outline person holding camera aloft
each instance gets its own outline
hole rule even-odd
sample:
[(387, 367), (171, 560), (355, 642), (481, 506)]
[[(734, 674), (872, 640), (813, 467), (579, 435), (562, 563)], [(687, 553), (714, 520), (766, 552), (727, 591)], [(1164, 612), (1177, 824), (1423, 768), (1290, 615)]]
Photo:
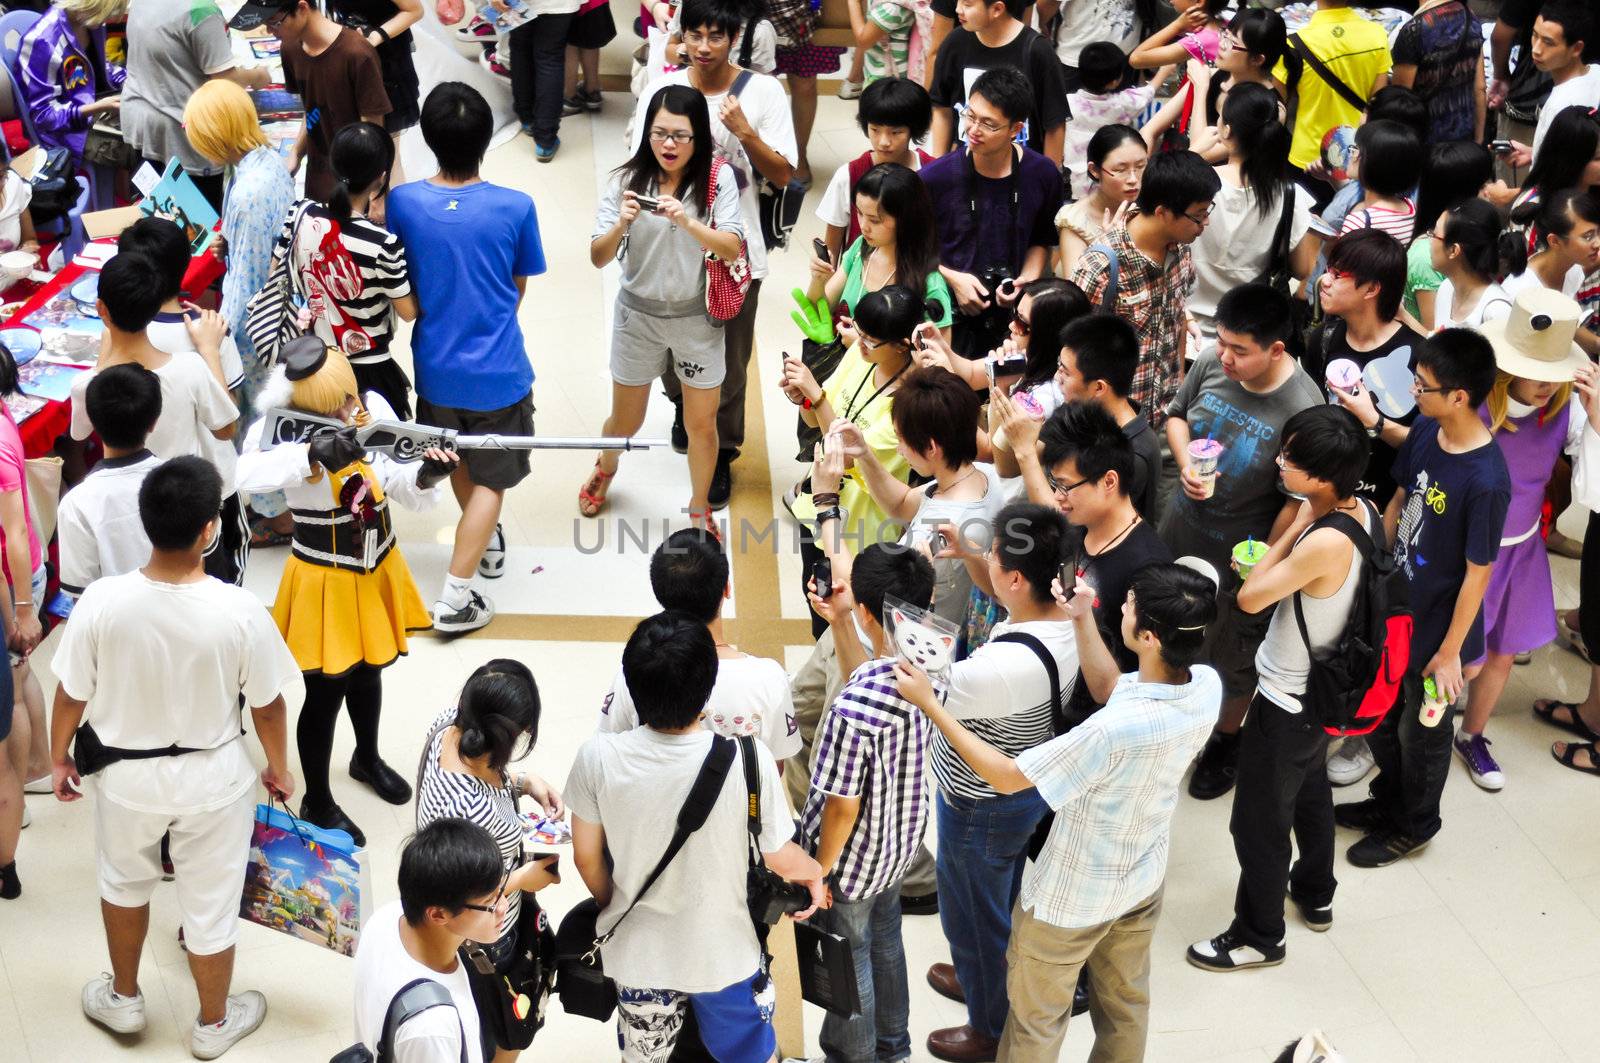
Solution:
[[(747, 241), (735, 172), (714, 154), (707, 98), (687, 85), (668, 85), (656, 91), (643, 115), (644, 132), (631, 158), (619, 168), (601, 202), (590, 247), (591, 262), (599, 269), (615, 258), (622, 266), (611, 345), (612, 407), (601, 434), (628, 437), (643, 424), (651, 384), (664, 372), (674, 372), (682, 387), (683, 420), (687, 435), (691, 488), (688, 516), (694, 526), (716, 529), (708, 494), (718, 455), (717, 411), (726, 370), (724, 330), (706, 316), (707, 255), (731, 264), (742, 261)], [(617, 473), (620, 451), (603, 451), (577, 497), (582, 515), (596, 517), (606, 504), (609, 483)]]

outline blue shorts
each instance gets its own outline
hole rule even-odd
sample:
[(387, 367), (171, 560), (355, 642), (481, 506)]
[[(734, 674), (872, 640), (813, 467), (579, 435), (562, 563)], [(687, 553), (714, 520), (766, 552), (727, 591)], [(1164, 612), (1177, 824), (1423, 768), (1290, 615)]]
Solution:
[(685, 993), (674, 990), (632, 988), (619, 985), (618, 1034), (623, 1063), (665, 1063), (672, 1054), (688, 1008), (693, 1008), (703, 1046), (720, 1063), (767, 1063), (777, 1049), (772, 1020), (775, 1002), (775, 988), (763, 970), (754, 975), (713, 993)]

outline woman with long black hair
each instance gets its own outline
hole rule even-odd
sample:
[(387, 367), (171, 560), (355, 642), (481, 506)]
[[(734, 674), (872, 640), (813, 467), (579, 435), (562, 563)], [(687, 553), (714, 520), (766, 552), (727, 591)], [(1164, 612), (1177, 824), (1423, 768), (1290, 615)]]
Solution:
[(1431, 145), (1422, 172), (1417, 199), (1414, 236), (1408, 249), (1406, 289), (1401, 307), (1415, 320), (1424, 336), (1435, 331), (1437, 292), (1444, 280), (1443, 274), (1434, 267), (1431, 233), (1443, 213), (1479, 196), (1493, 179), (1493, 156), (1484, 145), (1467, 141), (1448, 141)]
[[(638, 149), (616, 172), (600, 204), (590, 248), (591, 264), (600, 269), (616, 258), (623, 270), (614, 312), (611, 352), (612, 404), (602, 435), (631, 436), (643, 423), (652, 384), (671, 366), (683, 386), (683, 419), (687, 434), (691, 493), (688, 509), (691, 523), (716, 530), (707, 496), (718, 455), (716, 417), (725, 371), (723, 330), (706, 316), (707, 255), (732, 264), (743, 258), (746, 239), (734, 171), (715, 159), (706, 96), (685, 85), (661, 87), (646, 108)], [(609, 483), (618, 471), (620, 451), (602, 451), (578, 496), (580, 513), (596, 517), (606, 504)]]
[(1272, 75), (1280, 59), (1295, 57), (1288, 47), (1286, 25), (1276, 10), (1252, 8), (1238, 12), (1220, 33), (1214, 68), (1191, 54), (1185, 69), (1190, 88), (1180, 88), (1142, 130), (1153, 144), (1175, 121), (1188, 134), (1189, 147), (1213, 163), (1222, 163), (1227, 157), (1226, 145), (1217, 137), (1217, 126), (1230, 88), (1249, 83), (1267, 86), (1282, 95), (1282, 88)]

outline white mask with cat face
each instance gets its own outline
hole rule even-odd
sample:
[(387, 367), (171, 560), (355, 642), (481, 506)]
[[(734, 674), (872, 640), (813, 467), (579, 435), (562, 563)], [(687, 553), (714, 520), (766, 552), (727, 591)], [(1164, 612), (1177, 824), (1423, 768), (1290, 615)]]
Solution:
[(892, 637), (899, 655), (928, 674), (941, 674), (949, 668), (952, 662), (956, 644), (956, 636), (937, 629), (920, 617), (898, 607), (889, 607), (889, 616), (892, 622)]

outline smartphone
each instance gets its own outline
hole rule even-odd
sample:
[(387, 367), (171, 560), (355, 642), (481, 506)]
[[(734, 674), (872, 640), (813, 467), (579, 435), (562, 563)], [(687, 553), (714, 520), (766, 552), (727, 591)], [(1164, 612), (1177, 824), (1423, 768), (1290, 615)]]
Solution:
[(827, 556), (822, 556), (815, 564), (812, 571), (812, 576), (817, 597), (825, 600), (831, 598), (833, 591), (832, 583), (833, 577), (831, 562)]
[(1077, 572), (1074, 562), (1069, 559), (1061, 564), (1058, 577), (1063, 594), (1070, 600), (1076, 586)]
[(1514, 150), (1512, 142), (1506, 139), (1498, 139), (1490, 142), (1488, 146), (1493, 153), (1497, 155), (1508, 155)]
[(937, 330), (937, 326), (930, 322), (923, 322), (914, 327), (912, 338), (913, 348), (917, 350), (927, 349), (927, 335), (931, 332)]
[(559, 880), (560, 875), (559, 868), (560, 857), (558, 853), (536, 853), (531, 854), (531, 862), (544, 865), (546, 871)]
[(942, 532), (936, 532), (932, 540), (932, 550), (935, 557), (950, 547), (950, 542), (947, 536)]
[(826, 243), (821, 238), (813, 238), (813, 248), (817, 258), (827, 263), (831, 266), (833, 262), (831, 254)]

